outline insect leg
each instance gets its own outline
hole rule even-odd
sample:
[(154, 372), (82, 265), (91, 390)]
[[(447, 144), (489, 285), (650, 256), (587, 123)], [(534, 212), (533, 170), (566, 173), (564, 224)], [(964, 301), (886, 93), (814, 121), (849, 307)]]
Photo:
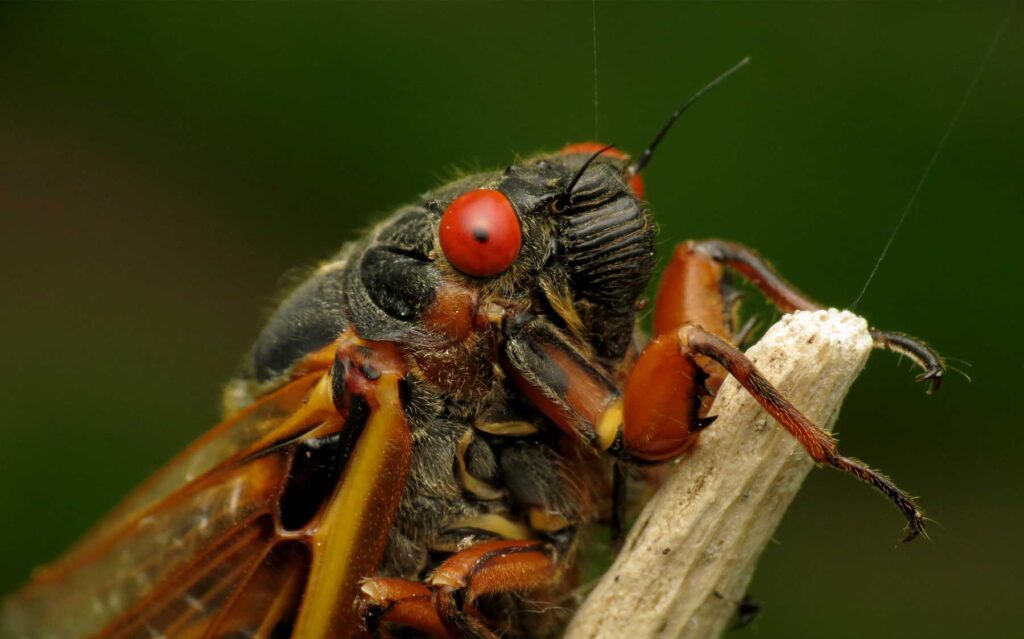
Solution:
[(736, 347), (697, 325), (687, 325), (656, 338), (643, 350), (626, 385), (625, 400), (607, 375), (547, 321), (525, 315), (517, 318), (504, 346), (512, 378), (541, 411), (565, 431), (628, 462), (659, 462), (677, 457), (695, 444), (697, 434), (714, 420), (702, 415), (701, 396), (706, 375), (698, 359), (712, 360), (735, 378), (776, 421), (798, 440), (815, 462), (826, 464), (869, 483), (891, 500), (909, 521), (908, 542), (924, 530), (923, 516), (911, 497), (894, 485), (889, 479), (859, 461), (839, 455), (833, 437), (809, 420), (758, 371), (752, 362)]
[[(735, 343), (739, 340), (732, 330), (738, 322), (739, 294), (727, 295), (725, 278), (729, 275), (724, 265), (694, 250), (691, 242), (677, 248), (661, 279), (655, 302), (653, 325), (655, 337), (667, 334), (686, 324), (693, 324), (701, 326), (712, 333)], [(713, 395), (726, 377), (726, 371), (713, 361), (703, 358), (699, 362), (709, 377), (705, 385)], [(747, 334), (750, 329), (745, 326), (741, 331)]]
[(731, 310), (727, 305), (722, 290), (722, 282), (727, 270), (723, 264), (695, 250), (693, 241), (677, 247), (661, 278), (656, 298), (653, 319), (654, 336), (661, 336), (685, 324), (697, 324), (727, 340), (733, 338), (727, 326), (727, 315)]
[(885, 476), (871, 469), (858, 460), (839, 455), (834, 439), (805, 416), (768, 381), (745, 355), (734, 346), (699, 327), (690, 325), (680, 328), (675, 334), (680, 354), (685, 357), (706, 356), (721, 364), (765, 410), (796, 439), (816, 462), (826, 464), (869, 483), (881, 492), (901, 510), (908, 522), (909, 530), (904, 540), (909, 541), (924, 531), (923, 515), (912, 499)]
[(579, 350), (559, 330), (544, 319), (522, 315), (513, 322), (505, 343), (505, 355), (511, 377), (527, 398), (557, 426), (580, 440), (629, 462), (659, 462), (677, 457), (695, 443), (695, 433), (712, 422), (702, 416), (702, 400), (709, 394), (703, 389), (707, 375), (691, 355), (681, 353), (675, 333), (660, 336), (649, 344), (639, 358), (626, 384), (625, 398), (608, 374), (591, 358)]
[(359, 613), (365, 630), (375, 639), (388, 636), (382, 627), (386, 624), (416, 630), (436, 639), (456, 639), (446, 628), (437, 613), (432, 598), (432, 591), (426, 584), (398, 578), (369, 578), (362, 583), (358, 607)]
[(627, 383), (624, 399), (606, 373), (545, 320), (524, 315), (516, 319), (504, 345), (511, 376), (527, 397), (559, 427), (598, 448), (631, 462), (662, 462), (679, 456), (695, 443), (697, 434), (714, 420), (702, 415), (702, 392), (706, 374), (700, 363), (701, 357), (715, 362), (735, 378), (805, 449), (816, 462), (826, 464), (857, 477), (883, 492), (903, 513), (909, 523), (908, 541), (924, 531), (923, 516), (912, 499), (884, 476), (859, 461), (839, 455), (832, 437), (802, 414), (757, 369), (739, 349), (699, 326), (690, 324), (655, 338), (641, 353)]
[(495, 540), (477, 544), (455, 554), (438, 567), (430, 577), (429, 583), (433, 593), (433, 601), (438, 615), (452, 636), (462, 639), (495, 639), (498, 635), (488, 628), (475, 611), (475, 602), (479, 597), (490, 594), (531, 591), (549, 585), (558, 578), (560, 572), (553, 548), (545, 542), (534, 541)]
[[(708, 323), (705, 317), (695, 311), (700, 306), (693, 301), (699, 298), (701, 291), (694, 284), (694, 277), (685, 277), (695, 271), (705, 271), (709, 277), (727, 267), (745, 278), (782, 312), (792, 312), (798, 310), (821, 310), (823, 305), (806, 296), (784, 278), (757, 252), (740, 244), (714, 239), (683, 243), (676, 250), (660, 286), (655, 313), (655, 333), (661, 334), (688, 322), (696, 323), (721, 337), (728, 337), (713, 323)], [(929, 394), (940, 387), (945, 368), (944, 361), (938, 353), (921, 340), (901, 333), (871, 329), (875, 348), (896, 352), (909, 357), (924, 371), (917, 377), (917, 381), (929, 381)]]
[(557, 577), (558, 571), (551, 546), (539, 541), (493, 540), (474, 545), (453, 555), (435, 570), (426, 584), (395, 578), (374, 578), (363, 581), (358, 609), (365, 628), (372, 637), (384, 637), (384, 624), (417, 630), (437, 639), (496, 639), (499, 635), (489, 628), (474, 604), (479, 597), (491, 594), (529, 591), (549, 584)]
[(511, 377), (529, 401), (564, 431), (603, 450), (611, 445), (621, 420), (622, 406), (621, 395), (616, 384), (592, 357), (547, 320), (523, 312), (505, 322), (506, 337), (503, 356)]
[(910, 358), (923, 371), (915, 378), (917, 382), (929, 381), (928, 393), (931, 394), (940, 388), (946, 366), (943, 358), (934, 350), (920, 340), (902, 333), (875, 329), (871, 329), (870, 333), (873, 339), (874, 347), (890, 351)]

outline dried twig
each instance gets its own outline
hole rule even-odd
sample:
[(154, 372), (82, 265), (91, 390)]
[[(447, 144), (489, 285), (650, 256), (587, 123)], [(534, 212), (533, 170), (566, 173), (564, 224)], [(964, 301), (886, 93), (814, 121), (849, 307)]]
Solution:
[[(670, 478), (640, 515), (615, 563), (586, 600), (565, 634), (566, 639), (600, 639), (705, 638), (718, 636), (727, 627), (745, 593), (758, 558), (813, 464), (795, 440), (765, 414), (731, 378), (721, 389), (712, 412), (720, 417), (703, 435), (698, 449), (677, 462)], [(781, 318), (748, 353), (761, 371), (811, 419), (830, 430), (848, 389), (864, 365), (873, 344), (864, 320), (849, 311), (800, 312)]]

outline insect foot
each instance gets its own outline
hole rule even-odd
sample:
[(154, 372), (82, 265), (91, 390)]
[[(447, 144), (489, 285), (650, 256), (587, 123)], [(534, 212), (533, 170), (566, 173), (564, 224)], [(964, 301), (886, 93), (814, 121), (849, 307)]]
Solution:
[[(743, 597), (759, 556), (813, 464), (799, 442), (778, 426), (757, 431), (751, 425), (767, 418), (755, 399), (730, 377), (721, 388), (713, 406), (716, 423), (701, 434), (701, 440), (642, 512), (614, 565), (583, 604), (566, 633), (566, 639), (600, 639), (626, 636), (637, 639), (659, 636), (716, 637), (728, 627), (736, 611), (732, 601)], [(831, 310), (796, 313), (782, 317), (748, 353), (760, 371), (812, 421), (830, 430), (846, 393), (863, 367), (874, 344), (865, 321), (851, 312)], [(705, 552), (663, 552), (667, 548), (703, 548)]]

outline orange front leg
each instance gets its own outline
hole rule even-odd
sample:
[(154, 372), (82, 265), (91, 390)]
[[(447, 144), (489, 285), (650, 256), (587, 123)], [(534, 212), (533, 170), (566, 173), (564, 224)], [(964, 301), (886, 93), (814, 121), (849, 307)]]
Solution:
[[(703, 249), (700, 243), (691, 241), (677, 247), (672, 256), (661, 278), (654, 306), (653, 329), (656, 338), (669, 333), (686, 324), (695, 324), (720, 337), (734, 343), (742, 342), (742, 337), (736, 334), (736, 328), (740, 322), (739, 313), (740, 292), (728, 285), (726, 264), (711, 258)], [(726, 377), (726, 371), (711, 360), (701, 358), (697, 361), (708, 376), (705, 386), (713, 396)], [(739, 331), (745, 333), (750, 329), (749, 324)]]
[(688, 242), (676, 248), (660, 280), (654, 306), (653, 321), (654, 337), (664, 335), (685, 324), (696, 324), (726, 339), (732, 339), (730, 322), (733, 309), (728, 306), (722, 288), (725, 266), (697, 250), (695, 242)]
[(839, 455), (832, 437), (809, 420), (770, 383), (741, 351), (724, 339), (699, 326), (687, 324), (658, 336), (642, 351), (627, 382), (624, 398), (607, 372), (548, 321), (522, 313), (509, 322), (504, 351), (511, 378), (552, 422), (569, 434), (630, 463), (656, 463), (676, 458), (694, 445), (699, 432), (713, 421), (706, 413), (711, 391), (707, 387), (708, 369), (733, 376), (805, 449), (814, 460), (855, 476), (882, 491), (901, 511), (909, 522), (908, 541), (924, 530), (923, 516), (911, 498), (888, 479), (856, 460)]
[(709, 396), (702, 383), (707, 376), (691, 355), (680, 349), (677, 336), (670, 333), (657, 338), (650, 343), (640, 356), (626, 384), (623, 420), (613, 451), (629, 461), (658, 462), (673, 459), (690, 449), (696, 442), (698, 433), (715, 419), (703, 417), (703, 398)]
[(904, 540), (913, 539), (924, 530), (923, 515), (910, 496), (901, 490), (886, 477), (857, 460), (839, 455), (833, 438), (805, 416), (768, 381), (742, 352), (724, 340), (697, 326), (689, 325), (657, 338), (641, 355), (628, 385), (625, 400), (625, 421), (613, 450), (628, 459), (660, 461), (678, 456), (693, 446), (700, 430), (707, 425), (707, 420), (698, 417), (697, 381), (699, 368), (696, 357), (707, 357), (723, 367), (760, 405), (802, 445), (812, 459), (854, 476), (877, 488), (899, 508), (908, 521), (909, 531)]

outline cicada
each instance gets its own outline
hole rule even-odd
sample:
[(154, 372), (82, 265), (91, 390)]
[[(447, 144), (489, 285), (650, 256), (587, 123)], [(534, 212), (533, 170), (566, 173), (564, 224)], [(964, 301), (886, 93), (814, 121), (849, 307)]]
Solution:
[[(581, 143), (451, 182), (402, 207), (316, 269), (273, 313), (224, 395), (225, 419), (148, 480), (64, 556), (41, 570), (2, 607), (2, 636), (22, 639), (89, 637), (108, 639), (433, 637), (446, 639), (556, 636), (559, 616), (537, 613), (539, 602), (565, 602), (576, 582), (578, 553), (585, 531), (615, 519), (623, 506), (614, 469), (656, 464), (684, 456), (713, 420), (710, 398), (730, 374), (818, 461), (879, 488), (907, 517), (910, 539), (923, 529), (923, 515), (912, 499), (882, 475), (837, 451), (836, 443), (770, 384), (735, 344), (742, 329), (731, 277), (743, 277), (783, 312), (821, 307), (785, 281), (752, 249), (721, 240), (687, 241), (672, 252), (654, 301), (652, 338), (644, 337), (637, 321), (655, 264), (655, 229), (641, 174), (656, 145), (684, 108), (677, 111), (636, 162), (617, 148)], [(875, 345), (912, 357), (934, 389), (943, 375), (942, 359), (922, 342), (903, 334), (874, 330)]]

